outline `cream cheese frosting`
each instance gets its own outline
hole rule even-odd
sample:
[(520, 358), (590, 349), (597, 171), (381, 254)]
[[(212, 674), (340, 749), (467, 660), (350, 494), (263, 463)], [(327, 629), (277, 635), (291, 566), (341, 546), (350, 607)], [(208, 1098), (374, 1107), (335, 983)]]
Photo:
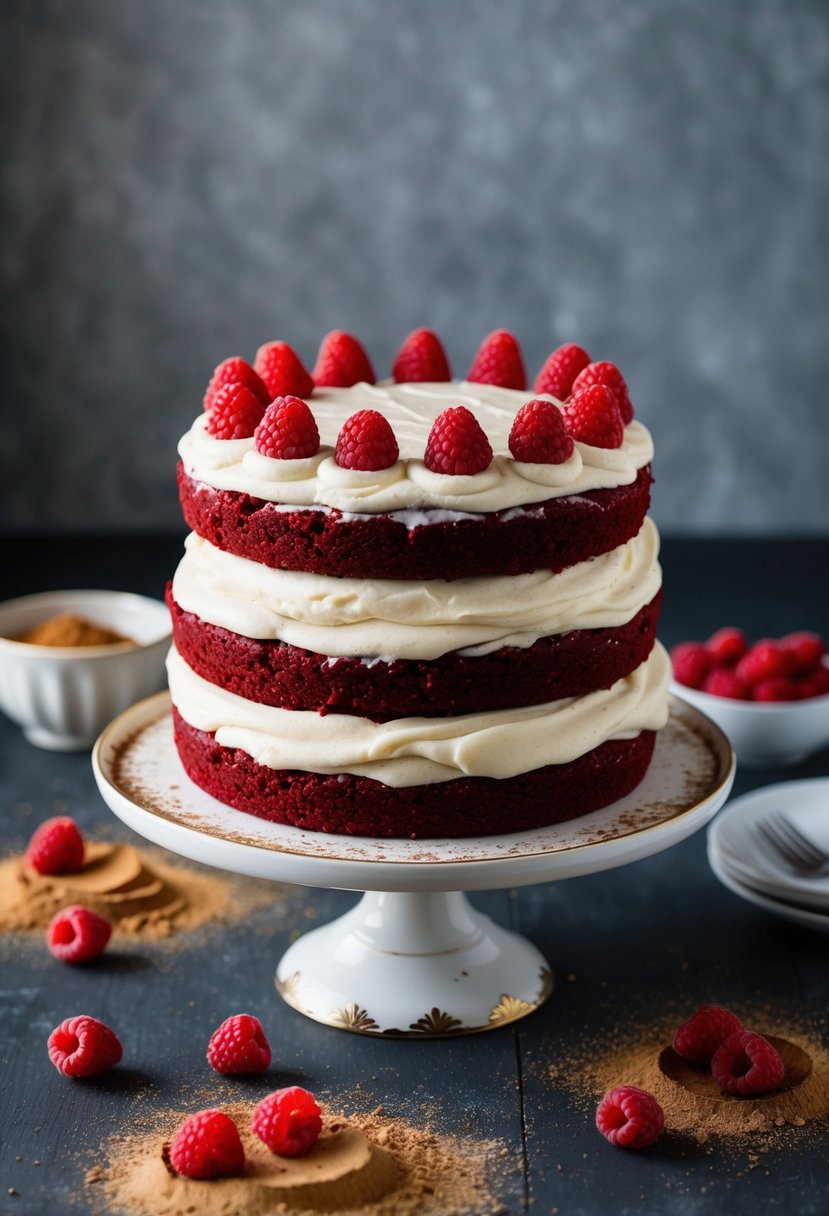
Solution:
[(214, 732), (218, 745), (241, 749), (258, 763), (275, 770), (301, 770), (324, 774), (348, 773), (372, 778), (394, 788), (430, 784), (470, 775), (506, 779), (547, 765), (568, 763), (610, 739), (632, 737), (644, 730), (658, 730), (667, 723), (667, 688), (671, 663), (663, 647), (657, 643), (646, 662), (606, 690), (529, 707), (444, 718), (402, 718), (379, 724), (356, 716), (281, 709), (251, 702), (207, 682), (193, 672), (173, 647), (167, 661), (171, 697), (183, 719), (198, 731)]
[[(549, 499), (629, 484), (654, 455), (650, 432), (635, 419), (625, 427), (622, 447), (607, 450), (576, 441), (571, 459), (559, 465), (517, 462), (509, 454), (508, 437), (516, 412), (534, 394), (464, 381), (458, 382), (372, 385), (361, 383), (348, 388), (317, 389), (308, 402), (317, 421), (322, 446), (316, 456), (299, 460), (276, 460), (259, 454), (251, 439), (220, 440), (207, 433), (205, 415), (201, 415), (182, 438), (178, 449), (185, 471), (196, 482), (221, 490), (243, 493), (268, 502), (299, 507), (325, 507), (359, 515), (429, 509), (467, 513), (488, 513), (535, 504)], [(463, 404), (473, 412), (486, 433), (495, 454), (490, 467), (475, 476), (433, 474), (422, 461), (427, 438), (434, 419), (447, 408)], [(345, 419), (362, 408), (381, 412), (393, 426), (401, 456), (389, 469), (367, 472), (340, 468), (332, 457), (337, 435)], [(541, 398), (556, 402), (555, 398), (540, 393)]]
[(275, 569), (221, 550), (191, 532), (185, 543), (185, 554), (175, 574), (172, 594), (181, 608), (214, 625), (251, 638), (280, 641), (331, 657), (382, 657), (429, 660), (454, 650), (472, 650), (478, 655), (505, 646), (529, 647), (539, 638), (579, 629), (614, 628), (627, 623), (656, 595), (661, 585), (658, 531), (648, 517), (637, 536), (612, 551), (554, 574), (544, 569), (526, 575), (448, 580), (368, 580)]

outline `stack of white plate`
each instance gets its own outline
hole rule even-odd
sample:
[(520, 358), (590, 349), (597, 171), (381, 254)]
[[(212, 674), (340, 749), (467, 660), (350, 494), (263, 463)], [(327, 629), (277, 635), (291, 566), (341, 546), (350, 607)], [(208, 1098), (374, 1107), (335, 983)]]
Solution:
[(729, 803), (708, 829), (708, 858), (715, 875), (736, 894), (767, 911), (820, 931), (829, 932), (829, 870), (814, 875), (794, 870), (771, 847), (759, 828), (769, 816), (782, 812), (791, 824), (829, 857), (829, 778), (768, 785)]

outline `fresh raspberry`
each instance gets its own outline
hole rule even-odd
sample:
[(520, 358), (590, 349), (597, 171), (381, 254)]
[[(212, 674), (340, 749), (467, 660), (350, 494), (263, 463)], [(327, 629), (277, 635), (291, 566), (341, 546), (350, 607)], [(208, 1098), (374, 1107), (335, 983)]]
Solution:
[(778, 642), (773, 639), (762, 639), (754, 644), (737, 664), (735, 670), (739, 678), (750, 686), (784, 675), (786, 670), (785, 656)]
[(742, 1031), (742, 1024), (735, 1014), (725, 1008), (713, 1005), (704, 1005), (695, 1011), (676, 1031), (672, 1044), (675, 1052), (687, 1062), (695, 1066), (706, 1067), (710, 1066), (714, 1053), (727, 1038)]
[(524, 390), (527, 386), (527, 377), (520, 348), (515, 338), (506, 330), (501, 329), (492, 332), (484, 339), (477, 351), (467, 376), (467, 381), (488, 384), (516, 390)]
[(602, 361), (588, 364), (576, 377), (571, 390), (573, 394), (583, 389), (597, 385), (603, 385), (611, 389), (616, 397), (623, 424), (626, 425), (632, 421), (634, 414), (626, 382), (618, 368), (612, 362)]
[(251, 437), (263, 415), (265, 406), (261, 399), (242, 384), (226, 384), (217, 391), (207, 415), (207, 429), (210, 434), (221, 440), (233, 440)]
[(75, 872), (82, 868), (84, 860), (84, 843), (80, 832), (74, 820), (66, 816), (58, 816), (46, 820), (36, 830), (30, 840), (25, 854), (27, 863), (41, 875), (50, 875)]
[(756, 702), (790, 702), (800, 700), (801, 696), (796, 682), (787, 677), (776, 677), (771, 679), (758, 682), (752, 690), (752, 700)]
[(212, 408), (216, 395), (220, 389), (229, 384), (239, 384), (249, 389), (264, 405), (271, 399), (267, 388), (255, 369), (246, 361), (240, 357), (235, 357), (224, 360), (216, 367), (210, 380), (203, 401), (204, 410), (208, 411)]
[(320, 386), (349, 387), (360, 382), (375, 383), (375, 374), (368, 356), (363, 346), (355, 337), (341, 330), (333, 330), (323, 339), (312, 374), (314, 383)]
[(741, 629), (734, 627), (724, 627), (714, 633), (707, 641), (706, 647), (714, 663), (719, 666), (733, 666), (747, 653), (749, 646), (745, 633)]
[(785, 657), (787, 670), (793, 675), (807, 674), (817, 669), (826, 653), (826, 643), (818, 634), (806, 631), (787, 634), (780, 641), (780, 647)]
[(393, 364), (392, 375), (395, 382), (400, 383), (429, 382), (443, 382), (451, 380), (451, 371), (445, 351), (437, 335), (429, 328), (421, 328), (410, 333), (399, 350)]
[(268, 402), (278, 397), (291, 395), (302, 398), (310, 397), (314, 388), (314, 382), (304, 366), (290, 345), (286, 342), (277, 340), (260, 346), (256, 354), (254, 366), (266, 388)]
[(714, 668), (706, 677), (701, 687), (703, 691), (712, 695), (738, 700), (751, 700), (751, 689), (737, 674), (733, 668)]
[(85, 963), (97, 957), (104, 951), (112, 932), (112, 926), (108, 920), (90, 909), (80, 905), (73, 905), (62, 909), (52, 920), (47, 931), (47, 943), (51, 953), (63, 962), (74, 963)]
[(562, 411), (566, 428), (573, 438), (592, 446), (609, 449), (621, 447), (624, 439), (624, 427), (614, 391), (603, 385), (596, 385), (573, 392)]
[(271, 1049), (260, 1022), (256, 1017), (248, 1014), (238, 1014), (227, 1018), (214, 1032), (210, 1039), (207, 1050), (207, 1059), (213, 1069), (219, 1073), (229, 1075), (265, 1072), (270, 1065), (272, 1056)]
[(335, 463), (341, 467), (363, 471), (381, 470), (389, 467), (397, 461), (399, 454), (398, 445), (391, 425), (383, 415), (374, 410), (362, 410), (347, 418), (337, 437), (335, 452)]
[(528, 463), (560, 464), (568, 460), (574, 452), (574, 441), (566, 431), (560, 409), (553, 403), (534, 398), (520, 408), (513, 423), (509, 438), (509, 449), (515, 460)]
[(711, 1071), (720, 1088), (733, 1095), (742, 1096), (768, 1093), (778, 1088), (784, 1080), (785, 1066), (781, 1056), (768, 1040), (756, 1032), (740, 1030), (727, 1037), (716, 1050), (711, 1061)]
[(639, 1149), (648, 1147), (661, 1135), (665, 1125), (664, 1113), (661, 1106), (649, 1092), (627, 1084), (610, 1090), (601, 1101), (596, 1112), (596, 1127), (609, 1142), (617, 1147)]
[(803, 700), (825, 695), (829, 693), (829, 667), (821, 666), (809, 676), (799, 678), (796, 683), (798, 698)]
[(670, 655), (674, 677), (679, 683), (694, 689), (701, 689), (706, 678), (711, 670), (712, 662), (710, 654), (706, 646), (697, 642), (683, 642), (672, 648)]
[(254, 433), (254, 448), (261, 454), (269, 458), (287, 460), (307, 458), (317, 454), (320, 444), (317, 423), (311, 410), (305, 401), (295, 396), (277, 396), (266, 410)]
[(473, 475), (484, 471), (492, 461), (492, 450), (486, 435), (470, 410), (463, 406), (451, 407), (438, 416), (430, 430), (424, 456), (424, 462), (427, 468), (434, 472), (451, 475)]
[(231, 1118), (219, 1110), (210, 1109), (201, 1111), (188, 1118), (177, 1132), (170, 1145), (169, 1156), (170, 1163), (178, 1174), (189, 1178), (202, 1180), (242, 1174), (245, 1167), (245, 1155), (237, 1127)]
[(300, 1087), (295, 1086), (274, 1091), (258, 1104), (253, 1113), (252, 1126), (255, 1133), (273, 1153), (286, 1157), (295, 1157), (307, 1154), (317, 1141), (322, 1127), (321, 1111), (312, 1094)]
[(48, 1041), (48, 1052), (52, 1063), (65, 1076), (76, 1078), (89, 1077), (108, 1070), (121, 1061), (123, 1050), (120, 1041), (111, 1029), (100, 1021), (90, 1016), (81, 1015), (66, 1019), (51, 1032)]
[(574, 381), (581, 371), (591, 363), (589, 354), (581, 347), (574, 343), (568, 343), (559, 347), (549, 355), (538, 375), (533, 387), (533, 392), (550, 394), (562, 402), (571, 394)]

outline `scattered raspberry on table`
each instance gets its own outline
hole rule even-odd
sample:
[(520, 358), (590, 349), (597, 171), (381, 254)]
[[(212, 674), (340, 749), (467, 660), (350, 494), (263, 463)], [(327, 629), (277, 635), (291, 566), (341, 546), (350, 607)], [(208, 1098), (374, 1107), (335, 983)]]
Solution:
[(92, 910), (81, 905), (71, 905), (58, 912), (52, 920), (47, 931), (47, 944), (53, 956), (66, 963), (85, 963), (97, 958), (104, 951), (112, 932), (112, 926), (107, 919)]
[(650, 1093), (630, 1085), (617, 1087), (609, 1091), (601, 1101), (596, 1112), (596, 1126), (609, 1142), (618, 1147), (637, 1149), (645, 1148), (655, 1142), (664, 1129), (665, 1122), (662, 1107)]
[(52, 875), (76, 872), (82, 868), (84, 860), (84, 842), (78, 827), (72, 818), (67, 816), (59, 816), (48, 819), (36, 829), (28, 845), (25, 856), (29, 865), (42, 875)]
[(49, 1056), (53, 1064), (63, 1075), (74, 1078), (90, 1077), (108, 1070), (121, 1061), (123, 1050), (120, 1041), (111, 1029), (101, 1021), (87, 1015), (79, 1015), (65, 1020), (51, 1032), (47, 1044)]
[(296, 1086), (276, 1091), (266, 1097), (254, 1110), (252, 1124), (254, 1132), (273, 1153), (288, 1157), (302, 1156), (309, 1152), (318, 1139), (322, 1126), (321, 1112), (312, 1094), (300, 1087)]
[(724, 1040), (717, 1049), (711, 1062), (711, 1068), (714, 1078), (723, 1090), (733, 1095), (744, 1096), (765, 1094), (777, 1089), (782, 1084), (785, 1074), (784, 1061), (774, 1046), (762, 1035), (749, 1031), (738, 1031)]
[(207, 1050), (208, 1063), (218, 1072), (225, 1075), (248, 1074), (263, 1072), (270, 1066), (272, 1055), (270, 1046), (261, 1024), (257, 1018), (248, 1014), (238, 1014), (225, 1019), (211, 1037)]
[(687, 1062), (699, 1067), (710, 1067), (713, 1055), (724, 1040), (743, 1029), (739, 1018), (731, 1011), (715, 1005), (704, 1005), (695, 1011), (677, 1030), (673, 1040), (674, 1051)]
[(170, 1145), (169, 1154), (170, 1162), (177, 1173), (189, 1178), (202, 1180), (241, 1174), (245, 1167), (244, 1151), (236, 1125), (230, 1117), (218, 1110), (209, 1109), (201, 1111), (187, 1119), (175, 1135)]

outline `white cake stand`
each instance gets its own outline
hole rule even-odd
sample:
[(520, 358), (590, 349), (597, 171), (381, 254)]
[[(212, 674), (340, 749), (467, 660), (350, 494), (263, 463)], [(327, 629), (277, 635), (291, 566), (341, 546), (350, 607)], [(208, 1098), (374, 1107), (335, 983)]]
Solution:
[(645, 779), (631, 795), (598, 812), (558, 826), (511, 835), (459, 840), (383, 840), (327, 835), (268, 823), (223, 805), (195, 786), (185, 774), (174, 745), (168, 693), (135, 704), (106, 728), (93, 750), (93, 770), (104, 801), (128, 826), (151, 841), (195, 861), (245, 875), (304, 885), (366, 892), (354, 910), (305, 935), (288, 949), (277, 968), (276, 987), (286, 1003), (317, 1021), (357, 1033), (419, 1038), (472, 1033), (501, 1026), (533, 1012), (552, 992), (552, 973), (545, 959), (530, 942), (474, 910), (462, 892), (555, 881), (628, 864), (676, 844), (707, 823), (728, 797), (736, 767), (730, 744), (718, 727), (692, 706), (673, 697), (669, 724), (658, 736), (654, 759)]

